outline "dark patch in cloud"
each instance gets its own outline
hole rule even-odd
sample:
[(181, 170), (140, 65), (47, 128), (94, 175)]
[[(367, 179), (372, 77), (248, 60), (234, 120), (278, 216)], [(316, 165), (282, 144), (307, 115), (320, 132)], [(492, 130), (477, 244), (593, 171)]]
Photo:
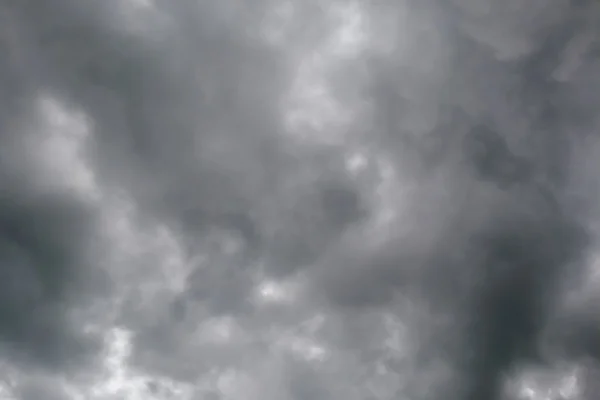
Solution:
[[(94, 212), (70, 194), (50, 193), (34, 188), (25, 175), (18, 179), (4, 175), (0, 198), (0, 325), (0, 347), (3, 353), (27, 362), (40, 363), (48, 367), (55, 368), (75, 365), (98, 346), (92, 337), (86, 337), (78, 326), (69, 321), (68, 312), (75, 299), (82, 306), (87, 300), (81, 298), (82, 293), (101, 293), (107, 282), (100, 271), (94, 270), (94, 263), (89, 257), (94, 251)], [(11, 165), (4, 169), (5, 174), (11, 174)]]
[(516, 183), (530, 183), (534, 172), (531, 163), (524, 158), (513, 155), (502, 135), (484, 125), (472, 127), (473, 128), (465, 140), (466, 143), (465, 148), (466, 158), (473, 163), (473, 168), (479, 176), (480, 179), (486, 180), (490, 180), (504, 189)]
[(29, 148), (32, 135), (28, 130), (34, 127), (28, 122), (37, 118), (35, 107), (36, 98), (43, 93), (46, 75), (44, 56), (36, 52), (32, 42), (35, 38), (24, 11), (41, 12), (30, 1), (17, 4), (3, 4), (0, 8), (3, 21), (0, 45), (7, 56), (0, 61), (2, 73), (0, 141), (0, 293), (0, 351), (2, 356), (19, 364), (55, 369), (76, 367), (95, 353), (100, 345), (96, 338), (84, 334), (82, 327), (72, 321), (70, 315), (73, 305), (82, 306), (105, 289), (108, 282), (94, 263), (93, 254), (99, 249), (99, 238), (95, 236), (95, 211), (73, 193), (55, 188), (52, 182), (44, 182), (37, 176), (38, 160), (32, 156), (34, 150)]
[[(298, 184), (292, 186), (279, 197), (275, 197), (276, 205), (264, 226), (264, 240), (266, 247), (267, 269), (269, 274), (279, 278), (291, 275), (303, 268), (310, 267), (329, 251), (340, 239), (344, 233), (358, 227), (368, 218), (371, 211), (367, 206), (365, 198), (368, 194), (365, 187), (355, 180), (351, 179), (346, 171), (342, 171), (333, 155), (324, 152), (313, 162), (317, 177), (308, 180), (298, 176)], [(288, 178), (293, 181), (294, 173)]]
[(528, 359), (540, 357), (538, 343), (549, 308), (555, 299), (560, 271), (580, 252), (582, 232), (575, 227), (570, 228), (568, 222), (558, 220), (554, 222), (548, 221), (538, 228), (531, 231), (531, 227), (522, 226), (493, 233), (488, 243), (480, 243), (487, 255), (480, 266), (486, 270), (486, 275), (480, 295), (476, 297), (471, 322), (467, 327), (467, 341), (469, 348), (474, 349), (474, 388), (470, 398), (492, 398), (501, 386), (504, 373), (515, 363)]

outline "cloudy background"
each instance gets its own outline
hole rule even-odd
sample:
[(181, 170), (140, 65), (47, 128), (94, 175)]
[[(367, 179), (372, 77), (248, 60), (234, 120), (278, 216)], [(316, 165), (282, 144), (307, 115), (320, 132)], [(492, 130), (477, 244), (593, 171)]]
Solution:
[(406, 0), (384, 1), (337, 0), (1, 0), (0, 5), (0, 400), (324, 400), (329, 399), (588, 400), (600, 394), (600, 137), (600, 3), (589, 0)]

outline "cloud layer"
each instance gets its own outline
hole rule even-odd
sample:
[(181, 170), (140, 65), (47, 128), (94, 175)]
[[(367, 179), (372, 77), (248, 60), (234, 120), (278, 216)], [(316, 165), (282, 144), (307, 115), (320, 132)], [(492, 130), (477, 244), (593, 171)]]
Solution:
[(264, 0), (259, 2), (186, 0), (18, 1), (0, 4), (0, 106), (0, 397), (10, 399), (291, 399), (592, 399), (600, 370), (597, 255), (598, 181), (599, 6), (597, 2), (454, 0), (380, 2)]

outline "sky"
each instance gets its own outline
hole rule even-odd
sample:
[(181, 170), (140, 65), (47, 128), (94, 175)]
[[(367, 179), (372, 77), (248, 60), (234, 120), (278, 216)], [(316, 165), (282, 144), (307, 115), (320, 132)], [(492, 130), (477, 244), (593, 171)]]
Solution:
[(600, 74), (600, 2), (589, 0), (382, 0), (1, 0), (0, 11), (0, 400), (591, 400), (600, 390)]

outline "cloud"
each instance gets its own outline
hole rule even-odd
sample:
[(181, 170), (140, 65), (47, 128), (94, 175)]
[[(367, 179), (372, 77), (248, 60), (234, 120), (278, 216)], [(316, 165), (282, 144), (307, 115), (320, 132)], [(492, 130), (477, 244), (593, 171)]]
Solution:
[[(29, 120), (41, 119), (41, 124), (17, 125), (16, 132), (7, 131), (3, 138), (1, 215), (2, 279), (1, 336), (5, 345), (3, 353), (36, 363), (40, 362), (48, 366), (78, 363), (79, 358), (87, 353), (89, 347), (93, 348), (94, 338), (84, 334), (71, 317), (66, 305), (75, 299), (79, 299), (82, 292), (99, 293), (108, 282), (104, 280), (102, 271), (98, 270), (93, 255), (97, 250), (94, 235), (95, 214), (83, 195), (76, 191), (87, 189), (79, 185), (85, 182), (70, 174), (68, 183), (64, 181), (63, 171), (76, 167), (76, 159), (69, 159), (68, 136), (63, 143), (54, 143), (52, 136), (53, 122), (47, 118), (59, 115), (39, 115), (34, 108)], [(47, 152), (61, 150), (66, 152), (56, 164)], [(69, 128), (72, 121), (67, 121), (57, 128)], [(82, 305), (89, 300), (80, 299)], [(36, 132), (44, 128), (44, 133)]]
[(442, 2), (277, 1), (245, 2), (109, 0), (104, 2), (14, 1), (0, 7), (0, 104), (0, 395), (18, 399), (205, 398), (241, 399), (424, 398), (531, 398), (554, 392), (570, 398), (588, 399), (599, 357), (592, 338), (597, 331), (594, 254), (597, 240), (597, 67), (595, 3), (559, 1), (493, 3), (485, 0)]

